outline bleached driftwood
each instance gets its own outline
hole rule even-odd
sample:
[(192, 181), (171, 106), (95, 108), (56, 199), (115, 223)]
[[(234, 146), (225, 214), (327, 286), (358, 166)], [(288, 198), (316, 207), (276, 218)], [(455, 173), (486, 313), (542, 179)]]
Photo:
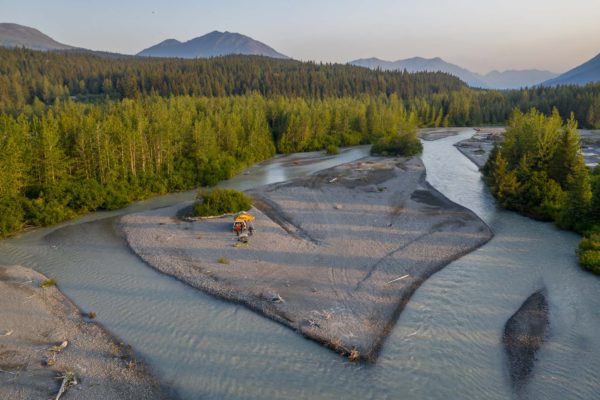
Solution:
[(405, 275), (401, 277), (397, 278), (386, 283), (386, 284), (390, 284), (395, 282), (398, 281), (399, 281), (408, 277), (409, 277), (408, 273), (407, 275)]
[(55, 400), (60, 400), (61, 396), (66, 392), (68, 388), (72, 386), (77, 385), (77, 381), (75, 376), (74, 373), (70, 372), (66, 372), (64, 376), (62, 377), (63, 379), (59, 390), (55, 398)]

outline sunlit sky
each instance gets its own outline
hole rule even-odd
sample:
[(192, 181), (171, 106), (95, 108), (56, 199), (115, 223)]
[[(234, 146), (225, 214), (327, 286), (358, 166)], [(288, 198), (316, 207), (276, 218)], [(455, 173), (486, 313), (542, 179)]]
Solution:
[(0, 22), (13, 22), (34, 27), (63, 43), (92, 49), (132, 54), (168, 38), (184, 41), (215, 30), (239, 32), (264, 42), (280, 52), (297, 59), (333, 62), (346, 62), (357, 58), (376, 57), (393, 60), (416, 56), (439, 57), (477, 72), (494, 70), (535, 68), (562, 72), (582, 63), (600, 52), (600, 0), (296, 0), (163, 0), (0, 0)]

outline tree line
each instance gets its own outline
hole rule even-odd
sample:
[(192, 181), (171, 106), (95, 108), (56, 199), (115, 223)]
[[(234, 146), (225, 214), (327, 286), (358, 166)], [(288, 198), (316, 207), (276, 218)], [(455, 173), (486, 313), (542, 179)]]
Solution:
[(417, 112), (423, 124), (434, 126), (465, 126), (503, 124), (510, 116), (515, 107), (525, 112), (534, 107), (549, 116), (554, 107), (564, 116), (573, 112), (580, 127), (600, 128), (600, 83), (584, 86), (539, 87), (505, 91), (470, 89), (456, 77), (442, 73), (417, 73), (377, 71), (349, 65), (323, 64), (249, 56), (232, 56), (195, 60), (142, 58), (122, 56), (105, 56), (79, 51), (55, 52), (43, 52), (24, 49), (0, 49), (0, 112), (18, 113), (38, 100), (49, 106), (57, 99), (63, 100), (70, 97), (81, 102), (100, 102), (157, 95), (164, 97), (183, 96), (223, 97), (256, 93), (268, 98), (283, 97), (310, 100), (334, 97), (387, 96), (394, 94)]
[[(211, 185), (228, 178), (246, 166), (280, 153), (326, 149), (334, 152), (337, 147), (373, 142), (380, 153), (417, 152), (421, 149), (415, 135), (416, 126), (453, 126), (503, 124), (511, 117), (507, 142), (493, 155), (485, 175), (499, 201), (506, 206), (539, 218), (555, 220), (564, 227), (580, 230), (587, 229), (586, 218), (595, 213), (593, 196), (587, 200), (586, 184), (595, 187), (595, 175), (589, 175), (578, 160), (576, 126), (600, 127), (600, 83), (581, 87), (533, 88), (509, 91), (473, 90), (449, 74), (374, 71), (349, 65), (321, 64), (243, 56), (232, 56), (201, 60), (155, 59), (107, 56), (78, 52), (43, 52), (21, 49), (0, 49), (0, 235), (6, 235), (28, 225), (40, 226), (55, 223), (87, 211), (119, 208), (131, 201), (156, 194)], [(564, 124), (559, 115), (571, 115), (571, 119)], [(557, 167), (569, 163), (564, 173)], [(523, 113), (535, 106), (539, 111)]]
[(362, 95), (395, 94), (404, 100), (425, 95), (434, 92), (450, 92), (465, 86), (459, 79), (445, 73), (417, 73), (373, 71), (355, 66), (335, 64), (321, 64), (288, 60), (279, 60), (256, 56), (232, 56), (195, 60), (124, 57), (111, 57), (79, 52), (42, 52), (24, 49), (0, 49), (0, 111), (18, 111), (38, 99), (46, 104), (52, 104), (54, 100), (74, 96), (81, 101), (102, 101), (106, 99), (134, 98), (156, 94), (164, 97), (188, 95), (193, 96), (219, 97), (257, 93), (267, 97), (283, 96), (291, 98), (320, 99), (331, 97), (355, 97)]
[(52, 107), (36, 102), (18, 115), (0, 114), (0, 235), (7, 235), (29, 225), (42, 226), (57, 223), (88, 211), (119, 208), (134, 200), (142, 199), (150, 195), (213, 185), (232, 176), (248, 165), (271, 157), (277, 152), (292, 152), (322, 149), (328, 146), (346, 146), (372, 142), (383, 136), (397, 133), (400, 127), (411, 126), (416, 129), (416, 114), (406, 110), (406, 105), (395, 96), (329, 98), (312, 100), (263, 97), (257, 93), (244, 96), (214, 97), (196, 97), (184, 96), (165, 98), (157, 95), (96, 104), (87, 104), (69, 100), (56, 102)]

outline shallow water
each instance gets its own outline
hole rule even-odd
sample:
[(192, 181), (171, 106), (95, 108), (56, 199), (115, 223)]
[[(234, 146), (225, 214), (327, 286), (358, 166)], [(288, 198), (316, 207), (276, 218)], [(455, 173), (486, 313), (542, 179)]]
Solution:
[[(217, 300), (153, 270), (130, 253), (112, 227), (114, 215), (168, 205), (193, 198), (193, 192), (158, 197), (113, 213), (96, 213), (63, 226), (35, 231), (0, 243), (0, 263), (22, 263), (57, 279), (60, 288), (84, 310), (96, 311), (98, 321), (137, 350), (163, 380), (184, 399), (234, 399), (337, 399), (341, 398), (380, 399), (410, 398), (415, 399), (503, 399), (515, 397), (508, 383), (500, 339), (505, 322), (532, 292), (545, 285), (551, 306), (551, 335), (539, 356), (539, 362), (530, 385), (532, 399), (600, 398), (600, 336), (600, 279), (578, 269), (573, 252), (578, 236), (514, 214), (497, 210), (475, 167), (451, 145), (471, 134), (471, 130), (459, 136), (426, 143), (424, 156), (429, 182), (453, 200), (475, 211), (497, 232), (490, 244), (456, 261), (428, 280), (415, 294), (383, 348), (377, 364), (366, 366), (350, 364), (329, 350), (238, 305)], [(363, 146), (326, 159), (314, 153), (281, 157), (250, 168), (222, 186), (243, 189), (296, 177), (364, 156), (369, 150)]]

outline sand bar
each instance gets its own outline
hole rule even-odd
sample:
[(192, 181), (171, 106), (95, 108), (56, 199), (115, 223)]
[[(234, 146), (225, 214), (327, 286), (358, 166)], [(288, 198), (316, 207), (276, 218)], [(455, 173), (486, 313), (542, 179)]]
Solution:
[(426, 182), (424, 165), (418, 157), (408, 159), (370, 157), (287, 182), (268, 185), (249, 192), (255, 199), (256, 232), (248, 246), (236, 246), (236, 238), (231, 232), (231, 217), (185, 222), (177, 217), (190, 203), (123, 216), (121, 227), (131, 248), (150, 265), (197, 288), (222, 298), (241, 303), (342, 354), (374, 361), (382, 343), (413, 293), (426, 279), (452, 261), (486, 243), (492, 236), (490, 229), (472, 212), (448, 200)]
[(131, 348), (115, 339), (98, 324), (82, 316), (81, 312), (54, 286), (43, 288), (39, 286), (48, 278), (32, 270), (19, 266), (0, 266), (0, 398), (13, 400), (26, 399), (55, 399), (66, 373), (72, 373), (77, 382), (75, 386), (70, 387), (61, 399), (83, 399), (87, 400), (104, 399), (165, 399), (169, 397), (145, 367), (136, 358)]

